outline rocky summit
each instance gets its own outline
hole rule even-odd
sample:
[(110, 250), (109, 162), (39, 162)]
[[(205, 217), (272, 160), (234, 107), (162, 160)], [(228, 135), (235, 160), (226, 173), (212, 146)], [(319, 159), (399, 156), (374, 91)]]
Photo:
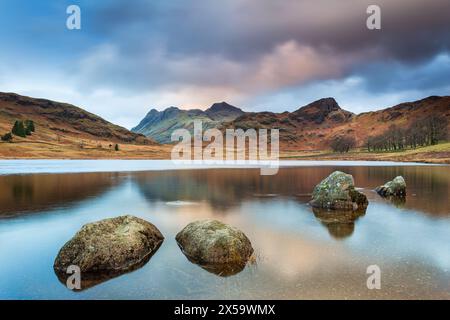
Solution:
[(204, 111), (199, 109), (194, 109), (186, 110), (175, 107), (170, 107), (162, 111), (158, 111), (153, 108), (132, 131), (150, 137), (156, 141), (162, 143), (171, 143), (171, 135), (174, 130), (179, 129), (186, 129), (192, 132), (194, 121), (201, 121), (204, 130), (211, 128), (219, 128), (224, 123), (235, 119), (244, 114), (242, 110), (225, 102), (222, 102), (214, 104), (209, 108)]

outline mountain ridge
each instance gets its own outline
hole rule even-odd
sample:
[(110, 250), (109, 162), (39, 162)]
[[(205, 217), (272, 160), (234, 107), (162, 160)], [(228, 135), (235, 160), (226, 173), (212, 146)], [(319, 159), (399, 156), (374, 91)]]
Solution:
[(171, 106), (161, 111), (155, 109), (151, 109), (135, 128), (130, 129), (133, 132), (143, 134), (151, 138), (160, 143), (171, 143), (171, 131), (178, 129), (184, 129), (193, 130), (193, 121), (197, 120), (202, 121), (203, 129), (218, 127), (224, 122), (231, 121), (244, 113), (244, 111), (225, 102), (221, 102), (212, 104), (207, 110), (193, 109), (186, 110)]
[[(223, 130), (228, 128), (255, 129), (263, 128), (270, 129), (278, 128), (280, 132), (280, 140), (282, 148), (308, 150), (329, 148), (330, 141), (339, 136), (352, 136), (356, 141), (358, 146), (362, 146), (369, 136), (385, 132), (389, 125), (407, 126), (411, 124), (414, 119), (419, 119), (431, 114), (439, 114), (450, 120), (450, 96), (430, 96), (419, 100), (410, 102), (404, 102), (387, 108), (356, 114), (341, 107), (333, 97), (322, 98), (300, 107), (291, 112), (287, 111), (279, 113), (266, 111), (258, 112), (246, 112), (225, 102), (216, 103), (204, 111), (197, 109), (184, 110), (174, 107), (159, 111), (152, 109), (136, 128), (131, 131), (142, 133), (161, 143), (170, 143), (170, 131), (180, 127), (192, 130), (194, 120), (202, 121), (204, 130), (214, 127)], [(213, 120), (212, 111), (221, 114), (222, 110), (226, 113)]]
[(224, 124), (224, 128), (264, 128), (269, 129), (277, 127), (280, 131), (280, 143), (283, 149), (310, 150), (323, 150), (329, 148), (331, 140), (339, 136), (352, 136), (359, 147), (363, 146), (368, 137), (385, 132), (393, 125), (403, 128), (408, 127), (414, 121), (433, 115), (445, 116), (450, 126), (450, 96), (431, 96), (415, 101), (402, 103), (384, 109), (356, 114), (341, 108), (334, 98), (326, 98), (320, 99), (291, 112), (276, 113), (266, 112), (257, 112), (247, 113), (230, 122)]

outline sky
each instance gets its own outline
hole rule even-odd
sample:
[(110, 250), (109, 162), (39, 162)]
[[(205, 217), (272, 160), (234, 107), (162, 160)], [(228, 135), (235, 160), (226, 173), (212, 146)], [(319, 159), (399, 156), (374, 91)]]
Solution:
[[(334, 97), (343, 108), (356, 113), (380, 109), (407, 101), (413, 101), (432, 95), (450, 95), (450, 0), (229, 0), (223, 1), (199, 0), (0, 0), (0, 91), (72, 103), (126, 128), (133, 128), (151, 108), (162, 110), (170, 106), (205, 109), (216, 102), (226, 101), (247, 111), (292, 111), (322, 97)], [(377, 4), (381, 10), (381, 30), (369, 30), (366, 26), (367, 6)], [(81, 30), (69, 30), (66, 26), (68, 5), (78, 5), (81, 10)]]

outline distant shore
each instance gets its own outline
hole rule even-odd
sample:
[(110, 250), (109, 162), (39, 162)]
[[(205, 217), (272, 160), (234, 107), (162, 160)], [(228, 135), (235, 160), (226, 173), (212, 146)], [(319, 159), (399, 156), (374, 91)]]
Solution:
[[(7, 143), (0, 143), (0, 159), (88, 159), (92, 160), (97, 159), (137, 159), (160, 160), (171, 159), (171, 155), (172, 145), (145, 145), (121, 144), (119, 151), (103, 148), (98, 148), (94, 146), (87, 146), (83, 148), (78, 148), (73, 145), (60, 145), (53, 143), (35, 141), (31, 142)], [(394, 152), (368, 152), (364, 150), (357, 150), (346, 153), (334, 153), (328, 150), (320, 151), (312, 151), (280, 150), (280, 160), (324, 160), (347, 161), (383, 161), (406, 162), (414, 162), (438, 164), (450, 164), (450, 143), (442, 143), (437, 145)]]
[(280, 159), (289, 160), (335, 160), (342, 161), (346, 160), (357, 161), (384, 161), (407, 162), (415, 162), (437, 164), (450, 164), (450, 143), (446, 142), (432, 146), (423, 147), (415, 149), (410, 149), (394, 152), (367, 152), (366, 150), (352, 151), (345, 153), (333, 153), (329, 151), (322, 151), (300, 152), (293, 151), (287, 152), (282, 152)]

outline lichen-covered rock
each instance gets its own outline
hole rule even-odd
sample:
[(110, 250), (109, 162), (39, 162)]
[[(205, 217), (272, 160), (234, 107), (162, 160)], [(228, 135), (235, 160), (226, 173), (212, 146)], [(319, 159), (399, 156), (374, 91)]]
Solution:
[(190, 223), (181, 231), (176, 236), (176, 240), (183, 253), (187, 256), (189, 260), (202, 266), (209, 270), (221, 270), (216, 266), (225, 265), (242, 267), (247, 263), (253, 252), (251, 242), (243, 232), (231, 226), (215, 220), (204, 220)]
[(383, 185), (376, 188), (375, 191), (380, 195), (384, 197), (394, 196), (395, 197), (405, 197), (406, 195), (406, 183), (403, 177), (401, 176), (397, 176), (397, 177)]
[(139, 218), (127, 215), (119, 217), (103, 220), (85, 225), (76, 233), (74, 237), (65, 244), (59, 252), (55, 260), (54, 265), (55, 272), (64, 274), (70, 265), (74, 265), (80, 268), (82, 275), (106, 272), (126, 272), (147, 261), (163, 242), (164, 238), (158, 229), (152, 224)]
[(348, 210), (353, 211), (364, 210), (368, 205), (367, 197), (362, 193), (356, 190), (354, 186), (354, 181), (352, 176), (348, 174), (339, 171), (335, 171), (317, 185), (314, 189), (310, 203), (312, 207), (333, 210)]

